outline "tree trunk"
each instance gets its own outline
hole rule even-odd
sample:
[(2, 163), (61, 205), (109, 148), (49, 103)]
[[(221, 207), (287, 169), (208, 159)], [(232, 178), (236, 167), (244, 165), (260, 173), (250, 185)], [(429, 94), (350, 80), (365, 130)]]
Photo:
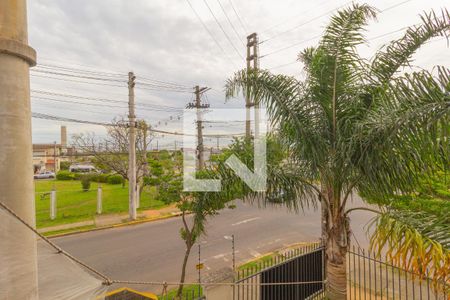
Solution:
[(346, 217), (341, 213), (336, 216), (328, 217), (328, 228), (325, 247), (326, 247), (326, 275), (327, 281), (326, 288), (326, 292), (328, 299), (339, 300), (344, 300), (347, 298), (346, 257), (348, 246), (348, 229)]
[(193, 243), (187, 243), (187, 246), (184, 258), (182, 267), (182, 271), (181, 275), (180, 284), (177, 291), (176, 298), (177, 299), (181, 299), (184, 283), (185, 282), (186, 270), (188, 260)]

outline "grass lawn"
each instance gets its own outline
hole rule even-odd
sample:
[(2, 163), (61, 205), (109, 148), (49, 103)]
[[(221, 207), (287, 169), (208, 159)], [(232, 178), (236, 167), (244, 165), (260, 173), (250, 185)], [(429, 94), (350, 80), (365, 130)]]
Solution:
[[(39, 228), (77, 222), (92, 220), (96, 214), (97, 189), (98, 184), (93, 182), (89, 191), (86, 192), (82, 191), (80, 181), (76, 180), (70, 181), (48, 180), (35, 180), (36, 225)], [(103, 214), (126, 212), (128, 211), (128, 186), (123, 188), (121, 184), (113, 185), (102, 183), (103, 197)], [(146, 188), (141, 195), (140, 210), (151, 209), (157, 209), (164, 206), (163, 202), (154, 199), (156, 193), (154, 188)], [(50, 220), (50, 196), (48, 193), (55, 187), (57, 194), (57, 216), (55, 220)]]
[[(197, 284), (193, 284), (191, 285), (184, 285), (181, 299), (195, 299), (196, 296), (198, 296), (199, 290), (199, 285)], [(166, 296), (159, 295), (157, 299), (164, 300), (172, 300), (176, 295), (176, 293), (178, 289), (178, 287), (168, 290), (168, 291)], [(203, 294), (203, 291), (201, 287), (200, 290), (200, 294)], [(194, 296), (195, 297), (190, 297), (190, 296)]]

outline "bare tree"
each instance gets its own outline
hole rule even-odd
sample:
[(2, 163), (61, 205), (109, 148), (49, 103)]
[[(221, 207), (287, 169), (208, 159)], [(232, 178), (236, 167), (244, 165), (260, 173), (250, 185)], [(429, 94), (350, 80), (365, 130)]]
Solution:
[[(90, 154), (94, 159), (95, 163), (104, 169), (115, 172), (128, 181), (128, 153), (129, 145), (128, 134), (129, 128), (128, 121), (123, 118), (119, 120), (113, 120), (112, 125), (107, 127), (107, 137), (101, 138), (92, 133), (85, 133), (74, 135), (73, 140), (75, 147), (86, 154)], [(149, 133), (149, 127), (145, 121), (137, 121), (136, 142), (136, 177), (138, 182), (142, 182), (142, 178), (148, 174), (147, 151), (150, 142)]]

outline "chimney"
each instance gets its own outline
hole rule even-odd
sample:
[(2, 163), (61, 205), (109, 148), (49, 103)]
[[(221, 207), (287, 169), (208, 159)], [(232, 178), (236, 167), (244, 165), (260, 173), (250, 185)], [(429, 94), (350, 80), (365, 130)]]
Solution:
[(62, 148), (66, 148), (67, 146), (67, 130), (66, 126), (61, 126), (61, 146)]

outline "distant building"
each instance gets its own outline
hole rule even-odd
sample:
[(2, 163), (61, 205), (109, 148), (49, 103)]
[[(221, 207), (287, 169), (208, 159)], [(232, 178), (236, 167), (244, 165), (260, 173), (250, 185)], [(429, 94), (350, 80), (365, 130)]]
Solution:
[(33, 161), (34, 173), (38, 173), (44, 171), (44, 170), (58, 172), (60, 169), (60, 165), (61, 161), (69, 161), (68, 155), (72, 154), (73, 148), (71, 147), (67, 148), (67, 130), (66, 126), (61, 126), (61, 131), (60, 144), (53, 143), (39, 144), (33, 144)]

